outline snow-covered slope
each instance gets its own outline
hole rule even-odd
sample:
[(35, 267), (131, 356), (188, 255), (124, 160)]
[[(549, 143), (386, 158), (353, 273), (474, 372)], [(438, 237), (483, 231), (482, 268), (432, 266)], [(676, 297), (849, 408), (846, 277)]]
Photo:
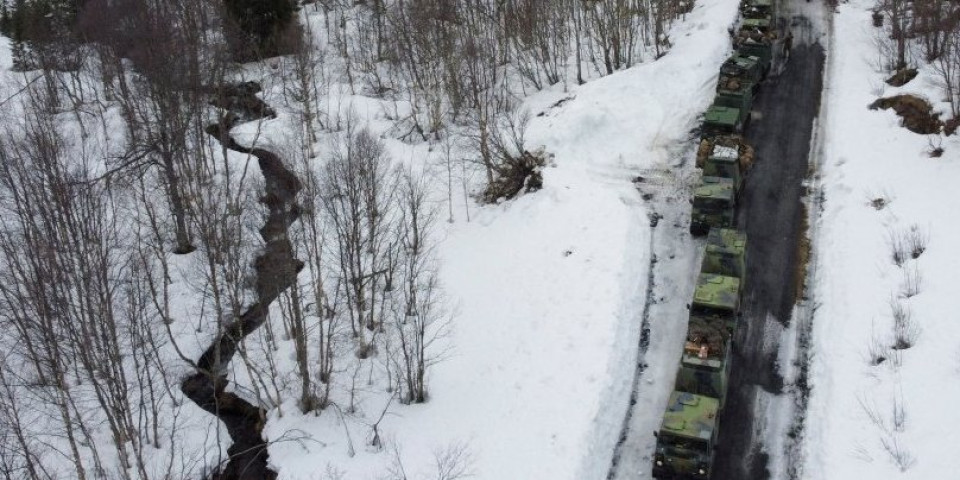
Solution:
[[(692, 130), (713, 96), (718, 68), (731, 49), (728, 30), (736, 15), (738, 0), (704, 0), (670, 31), (671, 52), (659, 59), (562, 92), (560, 85), (526, 99), (524, 107), (534, 114), (527, 137), (530, 147), (542, 147), (552, 155), (542, 190), (499, 205), (481, 207), (471, 204), (469, 222), (461, 205), (454, 206), (456, 221), (442, 225), (439, 252), (443, 284), (455, 318), (443, 360), (429, 371), (429, 403), (400, 406), (385, 389), (381, 357), (360, 363), (347, 351), (335, 375), (337, 405), (301, 416), (292, 395), (271, 412), (263, 433), (270, 443), (270, 463), (283, 479), (378, 479), (401, 464), (410, 480), (435, 472), (437, 458), (454, 461), (479, 480), (586, 480), (606, 478), (634, 385), (651, 247), (650, 212), (634, 183), (636, 176), (667, 172), (664, 179), (685, 179), (694, 167), (677, 153), (692, 151)], [(677, 363), (684, 322), (672, 314), (653, 325), (645, 388), (632, 424), (649, 433), (659, 421)], [(437, 161), (436, 145), (408, 145), (390, 137), (392, 122), (382, 99), (363, 98), (333, 79), (321, 104), (330, 119), (351, 109), (362, 124), (381, 136), (395, 162), (409, 163)], [(243, 143), (257, 143), (285, 155), (297, 150), (298, 119), (284, 103), (278, 61), (249, 67), (251, 77), (263, 82), (263, 98), (279, 111), (277, 118), (238, 126), (232, 133)], [(215, 332), (199, 330), (192, 321), (204, 298), (191, 285), (194, 258), (174, 257), (172, 334), (186, 358), (196, 358)], [(184, 400), (177, 405), (178, 434), (198, 473), (228, 445), (219, 421)], [(291, 340), (278, 338), (270, 373), (278, 396), (291, 388), (294, 357)], [(0, 101), (15, 93), (22, 75), (10, 72), (9, 44), (0, 37)], [(628, 474), (648, 469), (652, 435), (628, 446), (638, 452)], [(231, 367), (231, 388), (250, 397), (251, 376), (236, 361)], [(172, 386), (190, 370), (170, 353)], [(687, 206), (675, 183), (673, 217), (684, 217)], [(250, 157), (229, 153), (223, 163), (241, 168), (252, 162)], [(383, 448), (369, 447), (372, 426), (385, 411), (378, 430)], [(250, 356), (262, 355), (262, 337), (250, 336)], [(318, 146), (340, 133), (320, 131)], [(0, 119), (17, 116), (11, 105), (0, 112)], [(259, 173), (251, 171), (248, 185), (260, 185)], [(693, 281), (685, 270), (672, 283)], [(681, 309), (684, 295), (678, 295), (670, 304)], [(657, 242), (671, 240), (659, 230)], [(346, 404), (356, 404), (356, 411), (346, 412)], [(677, 223), (669, 232), (687, 230)], [(211, 139), (210, 152), (220, 150)]]
[[(960, 334), (955, 305), (957, 299), (956, 272), (960, 271), (960, 251), (955, 249), (960, 201), (955, 184), (960, 177), (960, 142), (955, 136), (945, 137), (943, 157), (930, 159), (928, 137), (905, 130), (893, 111), (870, 111), (866, 107), (880, 95), (886, 97), (902, 92), (914, 92), (937, 104), (941, 97), (929, 66), (922, 68), (919, 77), (900, 89), (884, 85), (887, 74), (876, 69), (870, 11), (875, 2), (858, 0), (840, 5), (834, 20), (834, 39), (824, 100), (825, 143), (821, 171), (825, 199), (816, 242), (820, 282), (812, 288), (819, 306), (814, 322), (811, 375), (813, 389), (807, 418), (806, 463), (803, 478), (828, 479), (871, 478), (956, 479), (955, 459), (960, 455), (960, 412), (954, 407), (960, 395), (960, 356), (956, 347)], [(901, 266), (894, 265), (891, 242), (895, 238), (912, 238), (911, 230), (928, 239), (926, 249), (916, 260), (909, 253)], [(910, 316), (903, 335), (913, 346), (899, 350), (890, 349), (897, 339), (892, 304), (899, 305)]]
[[(396, 407), (380, 425), (380, 433), (400, 448), (404, 463), (412, 472), (427, 472), (435, 451), (465, 444), (476, 479), (600, 479), (606, 476), (627, 407), (634, 376), (648, 266), (649, 218), (632, 179), (647, 169), (683, 164), (671, 156), (690, 140), (689, 133), (712, 98), (718, 67), (731, 48), (727, 29), (736, 14), (736, 0), (703, 1), (670, 33), (674, 48), (665, 57), (572, 89), (541, 92), (528, 99), (525, 106), (535, 115), (527, 139), (555, 156), (544, 173), (544, 189), (500, 206), (485, 207), (472, 213), (472, 221), (450, 224), (442, 249), (444, 279), (449, 296), (459, 302), (449, 358), (435, 367), (431, 375), (431, 401), (424, 405)], [(354, 420), (345, 420), (357, 445), (357, 455), (350, 458), (340, 419), (334, 415), (305, 418), (288, 415), (271, 421), (266, 430), (273, 439), (294, 428), (308, 431), (316, 441), (303, 443), (283, 442), (271, 446), (271, 462), (284, 478), (321, 478), (327, 465), (351, 478), (366, 478), (384, 470), (394, 461), (390, 452), (368, 452), (360, 446), (369, 428)], [(649, 394), (666, 398), (672, 382), (659, 382)], [(387, 397), (367, 399), (366, 414), (372, 416)], [(678, 345), (662, 363), (675, 367)], [(653, 424), (662, 412), (653, 409), (646, 413)]]

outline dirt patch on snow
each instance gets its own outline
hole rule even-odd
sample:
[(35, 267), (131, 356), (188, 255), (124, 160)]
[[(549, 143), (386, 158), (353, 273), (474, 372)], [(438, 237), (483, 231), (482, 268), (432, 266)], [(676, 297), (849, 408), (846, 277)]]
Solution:
[(905, 68), (897, 71), (893, 76), (886, 80), (886, 83), (892, 86), (899, 87), (905, 85), (916, 77), (918, 73), (917, 69), (909, 68)]
[(543, 185), (542, 168), (546, 165), (547, 155), (544, 151), (538, 150), (534, 152), (524, 151), (519, 156), (509, 156), (501, 165), (494, 168), (495, 175), (494, 179), (481, 194), (481, 200), (485, 203), (495, 204), (502, 199), (509, 200), (515, 197), (522, 192), (534, 192), (541, 189)]
[(922, 98), (907, 94), (890, 97), (878, 99), (869, 106), (871, 110), (892, 108), (901, 118), (901, 124), (910, 131), (920, 134), (935, 134), (940, 132), (944, 124), (939, 117), (939, 113), (932, 112), (932, 105)]

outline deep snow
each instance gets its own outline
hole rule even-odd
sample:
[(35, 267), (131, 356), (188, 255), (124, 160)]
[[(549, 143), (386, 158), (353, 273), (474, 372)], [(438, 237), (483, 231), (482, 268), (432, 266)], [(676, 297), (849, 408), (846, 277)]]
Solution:
[[(727, 28), (735, 19), (738, 1), (701, 2), (670, 34), (675, 47), (665, 57), (562, 92), (557, 89), (534, 94), (524, 105), (534, 114), (528, 137), (532, 146), (542, 146), (555, 157), (544, 173), (544, 189), (503, 205), (475, 209), (471, 221), (451, 224), (441, 247), (445, 287), (458, 304), (450, 355), (431, 372), (431, 402), (417, 406), (394, 406), (379, 428), (389, 439), (386, 452), (371, 452), (361, 446), (369, 429), (356, 419), (346, 418), (357, 455), (350, 458), (339, 416), (330, 414), (308, 419), (289, 414), (268, 424), (267, 433), (274, 438), (291, 429), (305, 430), (314, 440), (301, 444), (286, 442), (271, 446), (271, 462), (284, 478), (319, 478), (328, 465), (352, 478), (372, 478), (392, 463), (391, 444), (400, 446), (405, 465), (413, 471), (427, 472), (434, 451), (460, 444), (466, 445), (476, 479), (605, 479), (627, 408), (636, 368), (651, 233), (648, 207), (631, 181), (637, 176), (661, 176), (657, 203), (671, 196), (673, 205), (653, 208), (667, 210), (660, 241), (662, 245), (685, 233), (687, 176), (693, 171), (691, 131), (712, 98), (719, 66), (731, 49)], [(637, 432), (626, 450), (624, 475), (648, 476), (654, 431), (671, 388), (685, 328), (685, 315), (671, 313), (652, 320), (653, 351), (643, 360), (650, 365), (642, 383), (641, 405), (633, 419)], [(691, 259), (682, 257), (675, 267), (666, 267), (664, 284), (692, 285)], [(370, 391), (363, 408), (365, 416), (376, 418), (388, 395)], [(682, 309), (690, 292), (681, 289), (664, 308)]]
[[(940, 141), (939, 136), (922, 136), (903, 129), (893, 111), (870, 111), (866, 107), (878, 97), (903, 92), (917, 93), (945, 110), (932, 69), (923, 65), (920, 76), (900, 89), (882, 83), (890, 75), (878, 68), (870, 16), (874, 1), (856, 0), (840, 5), (834, 18), (823, 113), (824, 148), (819, 173), (824, 195), (823, 210), (817, 223), (817, 283), (812, 287), (817, 309), (814, 318), (811, 373), (812, 391), (803, 446), (804, 467), (800, 478), (834, 479), (869, 478), (956, 479), (955, 459), (960, 455), (960, 412), (954, 407), (960, 392), (960, 359), (956, 346), (960, 332), (955, 313), (956, 273), (960, 267), (960, 255), (954, 245), (958, 232), (957, 215), (960, 199), (955, 193), (956, 178), (960, 178), (960, 141), (954, 136), (942, 138), (943, 157), (931, 158), (927, 152)], [(899, 267), (892, 262), (890, 235), (909, 231), (914, 226), (930, 238), (925, 252)], [(910, 311), (917, 334), (912, 347), (897, 352), (888, 347), (893, 343), (891, 302), (899, 303)], [(920, 292), (906, 299), (905, 278), (919, 274)], [(885, 359), (876, 366), (870, 345), (878, 345)], [(878, 209), (872, 202), (882, 198), (886, 204)]]

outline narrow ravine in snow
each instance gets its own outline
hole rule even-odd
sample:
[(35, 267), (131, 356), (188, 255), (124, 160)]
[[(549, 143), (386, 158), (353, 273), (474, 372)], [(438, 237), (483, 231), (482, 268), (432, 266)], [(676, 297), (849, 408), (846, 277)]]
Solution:
[(237, 318), (224, 326), (223, 330), (206, 349), (196, 363), (197, 371), (182, 382), (181, 389), (188, 398), (224, 423), (233, 443), (227, 450), (230, 459), (209, 477), (218, 480), (255, 480), (274, 479), (278, 475), (267, 466), (267, 444), (262, 435), (263, 424), (261, 408), (228, 391), (227, 367), (242, 340), (266, 322), (271, 303), (295, 282), (303, 263), (295, 258), (293, 247), (289, 239), (288, 229), (299, 217), (301, 209), (295, 198), (302, 187), (301, 181), (283, 163), (277, 154), (261, 148), (248, 148), (238, 144), (228, 132), (235, 122), (233, 115), (228, 114), (218, 123), (207, 127), (207, 133), (215, 137), (228, 149), (256, 157), (265, 179), (265, 193), (259, 201), (269, 209), (266, 221), (259, 231), (266, 244), (254, 262), (257, 301)]

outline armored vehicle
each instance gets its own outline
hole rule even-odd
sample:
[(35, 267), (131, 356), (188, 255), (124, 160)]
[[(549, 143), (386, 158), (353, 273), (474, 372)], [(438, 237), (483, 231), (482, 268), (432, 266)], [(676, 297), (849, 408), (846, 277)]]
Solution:
[(709, 107), (705, 114), (705, 118), (702, 127), (702, 137), (707, 138), (714, 136), (741, 133), (745, 125), (749, 120), (749, 110), (746, 111), (740, 108), (721, 105), (715, 100), (714, 104)]
[(730, 365), (730, 333), (724, 324), (708, 320), (694, 315), (690, 320), (681, 361), (674, 388), (678, 391), (702, 395), (718, 399), (722, 408), (726, 396)]
[(759, 58), (746, 55), (737, 52), (725, 61), (720, 70), (718, 86), (718, 90), (731, 89), (735, 88), (725, 87), (731, 81), (735, 81), (739, 83), (750, 83), (756, 89), (761, 78), (761, 73), (759, 62)]
[(733, 181), (735, 197), (739, 197), (745, 177), (754, 160), (754, 149), (740, 136), (734, 135), (706, 138), (702, 140), (697, 153), (697, 166), (702, 169), (704, 177), (715, 177), (728, 178)]
[(671, 394), (660, 428), (657, 433), (657, 443), (655, 452), (653, 474), (654, 478), (709, 478), (711, 471), (718, 430), (718, 419), (719, 401), (713, 398), (689, 393), (675, 391)]
[(707, 234), (712, 227), (728, 227), (733, 225), (735, 213), (735, 193), (733, 180), (727, 178), (706, 176), (702, 178), (702, 183), (696, 188), (694, 195), (690, 231), (695, 236), (701, 236)]
[(701, 273), (709, 273), (738, 278), (741, 284), (745, 283), (746, 263), (746, 245), (747, 241), (746, 234), (732, 229), (721, 228), (711, 230), (707, 238), (706, 250), (701, 268)]
[(771, 16), (760, 18), (748, 18), (743, 20), (735, 41), (735, 46), (739, 54), (758, 58), (761, 72), (764, 76), (769, 72), (774, 60), (782, 54), (783, 45), (782, 38)]
[(755, 93), (762, 74), (758, 58), (736, 54), (722, 64), (718, 80), (716, 105), (738, 108), (744, 111), (750, 111)]
[(695, 318), (721, 325), (726, 325), (731, 333), (735, 330), (739, 316), (741, 285), (739, 278), (709, 273), (701, 273), (698, 278), (691, 309), (691, 322)]

